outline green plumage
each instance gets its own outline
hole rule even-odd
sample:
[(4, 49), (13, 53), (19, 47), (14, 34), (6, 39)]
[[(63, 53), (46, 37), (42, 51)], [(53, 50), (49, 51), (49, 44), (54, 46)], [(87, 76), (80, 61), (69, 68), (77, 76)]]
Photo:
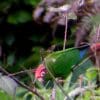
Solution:
[(69, 49), (67, 49), (62, 51), (58, 51), (50, 54), (45, 58), (45, 63), (48, 71), (49, 70), (54, 76), (55, 77), (60, 77), (65, 78), (70, 74), (72, 67), (80, 61), (80, 57), (79, 50), (74, 48), (75, 49), (71, 48)]

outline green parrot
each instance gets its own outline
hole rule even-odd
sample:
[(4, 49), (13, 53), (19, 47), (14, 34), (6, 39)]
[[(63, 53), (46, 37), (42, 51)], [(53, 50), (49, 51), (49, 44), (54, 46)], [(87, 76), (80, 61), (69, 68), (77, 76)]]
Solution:
[[(69, 48), (61, 51), (57, 51), (49, 54), (45, 57), (43, 63), (39, 65), (36, 69), (35, 73), (35, 77), (37, 80), (42, 82), (43, 84), (46, 80), (46, 82), (51, 81), (53, 80), (51, 79), (57, 79), (55, 78), (62, 79), (66, 79), (70, 74), (72, 72), (71, 82), (76, 82), (76, 81), (80, 75), (85, 73), (87, 69), (94, 66), (94, 64), (96, 64), (92, 58), (94, 58), (95, 60), (94, 52), (98, 52), (97, 53), (100, 58), (99, 54), (100, 56), (100, 43), (98, 42), (99, 43), (94, 43), (94, 44), (90, 46), (91, 45), (85, 45), (78, 48)], [(97, 51), (94, 51), (95, 50)]]
[(45, 56), (44, 63), (49, 74), (51, 75), (51, 74), (56, 78), (58, 77), (65, 78), (72, 72), (72, 68), (73, 70), (75, 66), (76, 68), (78, 64), (87, 57), (88, 53), (89, 48), (90, 49), (88, 45), (78, 48), (71, 48), (60, 51), (57, 51), (50, 54), (46, 57)]

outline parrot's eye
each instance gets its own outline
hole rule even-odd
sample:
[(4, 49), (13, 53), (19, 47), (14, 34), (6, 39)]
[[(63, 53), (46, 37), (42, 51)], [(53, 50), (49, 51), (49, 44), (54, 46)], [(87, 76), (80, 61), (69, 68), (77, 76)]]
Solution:
[(79, 0), (78, 3), (79, 7), (83, 6), (85, 2), (83, 1), (85, 0)]

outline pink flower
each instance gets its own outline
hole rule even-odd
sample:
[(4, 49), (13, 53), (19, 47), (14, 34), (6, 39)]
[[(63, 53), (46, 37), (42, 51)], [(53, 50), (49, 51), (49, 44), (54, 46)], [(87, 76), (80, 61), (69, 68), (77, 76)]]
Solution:
[(35, 77), (38, 81), (43, 82), (45, 80), (43, 79), (47, 71), (44, 65), (45, 64), (41, 64), (36, 68), (35, 73)]

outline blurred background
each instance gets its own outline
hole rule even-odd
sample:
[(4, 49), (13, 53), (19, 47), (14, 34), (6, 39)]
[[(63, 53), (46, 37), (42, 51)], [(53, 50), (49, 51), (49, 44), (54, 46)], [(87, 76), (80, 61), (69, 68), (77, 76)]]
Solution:
[[(43, 0), (2, 0), (0, 2), (0, 65), (4, 66), (8, 71), (13, 72), (18, 71), (22, 69), (21, 66), (23, 66), (26, 68), (33, 68), (37, 66), (41, 61), (41, 59), (40, 61), (41, 55), (40, 50), (43, 49), (47, 50), (50, 46), (56, 44), (61, 46), (62, 47), (58, 46), (58, 49), (56, 48), (57, 51), (58, 50), (62, 49), (63, 40), (65, 27), (65, 20), (63, 17), (62, 19), (57, 21), (56, 18), (59, 15), (57, 14), (52, 12), (47, 12), (45, 6), (53, 6), (58, 7), (64, 4), (65, 2), (65, 0), (54, 0), (53, 2), (49, 1), (46, 0), (46, 2), (45, 4)], [(71, 20), (68, 27), (74, 25), (75, 21)], [(73, 41), (72, 38), (69, 44), (72, 45), (73, 45)], [(71, 34), (71, 32), (69, 28), (68, 30), (68, 34)]]
[(37, 21), (34, 21), (33, 15), (32, 15), (35, 9), (35, 8), (40, 1), (41, 0), (0, 0), (0, 65), (5, 66), (6, 69), (13, 72), (21, 70), (21, 66), (23, 66), (29, 68), (35, 67), (39, 64), (40, 60), (40, 48), (48, 48), (51, 44), (49, 40), (53, 39), (52, 38), (50, 34), (51, 29), (49, 24), (38, 24)]

